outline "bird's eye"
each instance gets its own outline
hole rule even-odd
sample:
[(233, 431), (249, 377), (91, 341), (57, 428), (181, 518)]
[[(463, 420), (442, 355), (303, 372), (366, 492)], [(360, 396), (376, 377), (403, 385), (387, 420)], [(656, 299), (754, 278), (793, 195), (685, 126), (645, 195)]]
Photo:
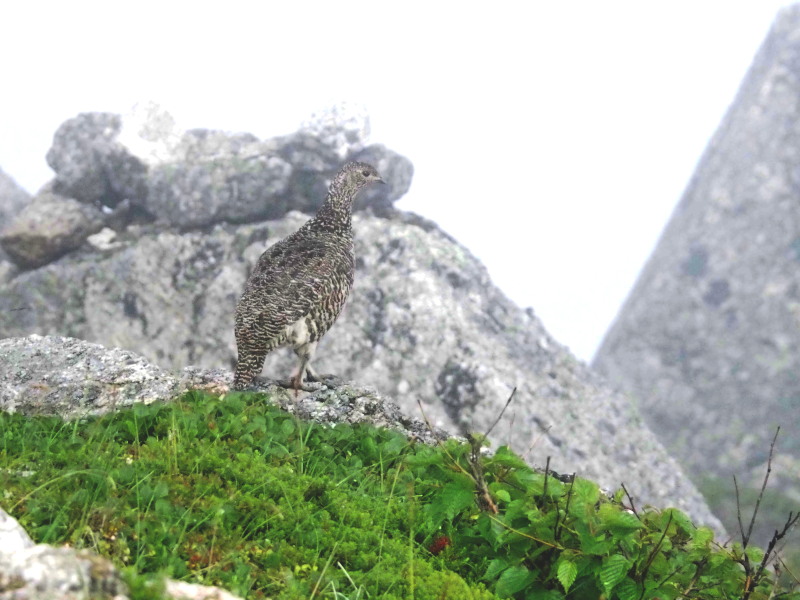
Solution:
[(369, 172), (368, 170), (364, 170), (363, 169), (362, 174), (364, 177), (368, 177), (369, 176)]

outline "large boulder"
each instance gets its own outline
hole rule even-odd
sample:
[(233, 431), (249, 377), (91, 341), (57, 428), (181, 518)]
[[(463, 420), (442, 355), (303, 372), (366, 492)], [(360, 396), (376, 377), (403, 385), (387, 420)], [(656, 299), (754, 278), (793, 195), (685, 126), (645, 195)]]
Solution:
[(59, 194), (84, 202), (100, 204), (112, 207), (125, 199), (143, 199), (146, 194), (146, 165), (130, 153), (117, 139), (122, 128), (122, 120), (120, 115), (109, 113), (83, 113), (61, 125), (55, 134), (52, 146), (47, 154), (47, 162), (57, 175), (52, 188)]
[(4, 228), (0, 232), (0, 244), (9, 257), (20, 267), (26, 269), (34, 268), (47, 264), (80, 247), (90, 235), (99, 231), (104, 226), (104, 214), (97, 208), (46, 190), (41, 192)]
[[(67, 337), (31, 335), (23, 338), (0, 339), (0, 410), (28, 415), (54, 415), (69, 419), (101, 415), (131, 405), (136, 402), (148, 404), (157, 400), (171, 400), (188, 390), (202, 390), (219, 394), (229, 391), (233, 374), (227, 370), (190, 367), (171, 372), (154, 365), (136, 353)], [(255, 389), (267, 393), (273, 403), (301, 418), (328, 425), (339, 423), (362, 423), (394, 429), (409, 437), (431, 444), (448, 438), (447, 432), (439, 428), (430, 429), (422, 420), (407, 417), (393, 401), (385, 398), (374, 390), (356, 383), (344, 383), (334, 388), (320, 385), (318, 390), (300, 395), (277, 385), (272, 380), (262, 380)], [(4, 524), (0, 518), (0, 534)]]
[[(127, 600), (128, 590), (115, 567), (107, 560), (89, 551), (35, 543), (17, 521), (0, 507), (0, 600), (48, 599), (69, 600)], [(166, 579), (164, 583), (165, 597), (177, 600), (239, 600), (237, 597), (222, 589)]]
[(380, 145), (367, 146), (370, 122), (362, 106), (339, 104), (314, 115), (295, 133), (263, 141), (250, 134), (201, 129), (181, 130), (169, 114), (155, 104), (141, 104), (125, 115), (105, 113), (84, 113), (64, 123), (56, 133), (47, 160), (57, 174), (52, 186), (55, 192), (86, 203), (112, 208), (125, 203), (115, 228), (122, 229), (129, 224), (153, 221), (163, 227), (185, 230), (203, 228), (222, 222), (241, 223), (281, 217), (292, 209), (313, 212), (320, 206), (331, 179), (345, 161), (362, 159), (374, 162), (381, 170), (388, 185), (369, 191), (355, 208), (384, 214), (392, 210), (392, 204), (407, 191), (414, 171), (409, 160)]
[(30, 200), (30, 195), (21, 187), (16, 183), (17, 182), (0, 168), (0, 229), (9, 222), (15, 215), (19, 213)]
[[(731, 496), (731, 475), (738, 475), (740, 486), (759, 488), (776, 424), (783, 426), (776, 457), (771, 487), (791, 498), (800, 498), (800, 435), (800, 265), (800, 71), (800, 5), (782, 9), (743, 82), (737, 96), (705, 152), (690, 183), (654, 251), (597, 354), (594, 365), (615, 384), (635, 397), (648, 423), (699, 482), (720, 491), (720, 502)], [(736, 506), (729, 503), (725, 517), (730, 528), (737, 524)], [(764, 523), (767, 535), (786, 518), (781, 514), (779, 520)]]
[[(493, 437), (542, 463), (551, 455), (553, 468), (561, 472), (577, 472), (613, 488), (623, 481), (642, 498), (655, 504), (676, 504), (704, 522), (717, 525), (699, 494), (643, 423), (628, 400), (610, 389), (549, 336), (533, 312), (519, 309), (493, 285), (484, 267), (465, 249), (433, 225), (410, 215), (396, 214), (390, 219), (357, 213), (354, 217), (357, 263), (356, 283), (344, 314), (320, 345), (316, 368), (365, 383), (395, 397), (406, 415), (420, 415), (417, 400), (421, 398), (426, 416), (436, 424), (451, 430), (486, 430), (496, 418), (513, 388), (517, 388), (515, 400)], [(135, 350), (156, 363), (175, 369), (191, 364), (209, 367), (234, 366), (236, 354), (232, 323), (235, 306), (250, 270), (265, 247), (298, 228), (308, 217), (295, 212), (279, 220), (243, 225), (219, 225), (207, 232), (142, 231), (107, 250), (74, 254), (57, 263), (15, 277), (0, 295), (0, 336), (24, 336), (32, 333), (68, 335)], [(264, 373), (285, 378), (295, 367), (295, 358), (286, 350), (269, 356)]]

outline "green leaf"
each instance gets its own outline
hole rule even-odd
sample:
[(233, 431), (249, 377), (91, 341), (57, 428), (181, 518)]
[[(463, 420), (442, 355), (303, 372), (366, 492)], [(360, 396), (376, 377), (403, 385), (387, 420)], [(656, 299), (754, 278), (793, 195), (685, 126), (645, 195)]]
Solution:
[(600, 571), (600, 577), (602, 584), (605, 589), (607, 594), (624, 578), (630, 566), (628, 561), (623, 555), (614, 555), (605, 559)]
[(578, 569), (575, 563), (569, 560), (561, 560), (558, 566), (557, 573), (557, 578), (564, 588), (565, 593), (568, 593), (577, 576)]
[(615, 511), (615, 513), (609, 517), (606, 523), (612, 533), (618, 536), (623, 536), (643, 528), (645, 527), (638, 518), (633, 514), (623, 511)]
[(452, 520), (459, 513), (467, 507), (474, 503), (474, 484), (468, 485), (461, 481), (454, 481), (445, 485), (440, 493), (435, 496), (426, 508), (426, 512), (430, 520), (430, 524), (434, 526), (439, 526), (444, 519)]
[(509, 564), (506, 560), (497, 558), (499, 559), (493, 559), (489, 564), (486, 572), (483, 576), (483, 580), (492, 581), (498, 578), (499, 574), (508, 568)]
[(525, 470), (530, 470), (530, 466), (516, 454), (506, 446), (500, 446), (490, 460), (493, 464)]
[(511, 596), (532, 583), (535, 578), (535, 573), (530, 572), (528, 569), (522, 566), (512, 566), (505, 570), (499, 578), (494, 591), (498, 596), (505, 597)]
[(665, 512), (665, 516), (670, 513), (672, 517), (671, 523), (675, 524), (685, 532), (691, 535), (696, 531), (696, 528), (688, 516), (680, 510), (672, 508)]
[(641, 592), (635, 582), (627, 576), (616, 586), (615, 592), (620, 600), (637, 600), (641, 597)]
[(504, 489), (500, 489), (496, 490), (495, 495), (497, 499), (507, 503), (511, 501), (511, 497), (508, 491)]
[(573, 502), (577, 501), (578, 503), (585, 504), (596, 504), (600, 497), (600, 491), (598, 485), (590, 481), (576, 477), (573, 484)]

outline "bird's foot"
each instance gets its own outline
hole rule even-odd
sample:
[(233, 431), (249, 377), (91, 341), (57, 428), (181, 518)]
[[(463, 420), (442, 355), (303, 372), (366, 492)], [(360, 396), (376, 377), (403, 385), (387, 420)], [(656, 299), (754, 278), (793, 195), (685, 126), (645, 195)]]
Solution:
[(275, 380), (276, 385), (296, 392), (300, 391), (311, 392), (318, 391), (323, 386), (317, 382), (307, 382), (299, 381), (295, 376), (289, 379)]
[(339, 387), (344, 384), (344, 380), (336, 375), (330, 374), (319, 374), (315, 372), (307, 374), (310, 381), (317, 382), (326, 386), (330, 388), (335, 388)]

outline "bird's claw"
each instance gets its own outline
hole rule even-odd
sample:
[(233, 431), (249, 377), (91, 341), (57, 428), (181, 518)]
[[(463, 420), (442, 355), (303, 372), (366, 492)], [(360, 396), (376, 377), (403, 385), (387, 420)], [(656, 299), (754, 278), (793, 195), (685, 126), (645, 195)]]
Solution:
[(298, 382), (296, 378), (289, 378), (291, 379), (275, 380), (276, 385), (296, 392), (300, 391), (311, 392), (319, 391), (323, 384), (319, 382)]

